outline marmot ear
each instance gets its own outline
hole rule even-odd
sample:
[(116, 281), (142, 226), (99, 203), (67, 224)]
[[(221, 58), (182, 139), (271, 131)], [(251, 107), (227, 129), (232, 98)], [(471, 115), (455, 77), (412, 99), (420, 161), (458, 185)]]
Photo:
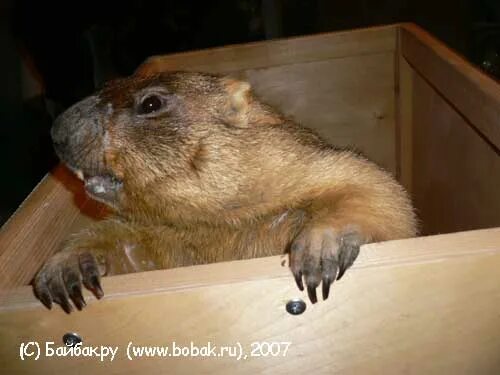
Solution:
[(168, 66), (163, 65), (161, 57), (153, 56), (148, 58), (142, 63), (139, 66), (134, 73), (135, 76), (147, 77), (152, 75), (156, 75), (170, 70)]
[(231, 124), (238, 127), (245, 127), (248, 123), (248, 114), (251, 100), (250, 91), (251, 85), (247, 82), (238, 80), (231, 78), (222, 78), (222, 84), (227, 93), (228, 101), (224, 116), (227, 121)]

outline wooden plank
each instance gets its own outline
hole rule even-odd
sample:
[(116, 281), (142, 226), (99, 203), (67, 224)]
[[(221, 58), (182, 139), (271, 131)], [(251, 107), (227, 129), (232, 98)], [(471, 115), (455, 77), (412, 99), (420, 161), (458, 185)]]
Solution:
[[(85, 312), (67, 315), (59, 311), (47, 311), (34, 302), (27, 287), (14, 291), (13, 303), (0, 311), (0, 334), (6, 344), (0, 352), (0, 366), (7, 373), (55, 373), (64, 372), (120, 374), (161, 373), (167, 368), (173, 373), (240, 374), (305, 372), (355, 374), (403, 373), (408, 374), (470, 374), (499, 372), (500, 318), (498, 311), (500, 304), (500, 228), (494, 229), (365, 245), (355, 266), (335, 287), (330, 299), (308, 307), (304, 314), (297, 316), (287, 314), (283, 305), (291, 298), (306, 297), (295, 286), (280, 257), (275, 257), (105, 278), (104, 285), (107, 295), (103, 301), (90, 301)], [(113, 363), (102, 363), (96, 358), (48, 358), (43, 356), (38, 360), (19, 360), (19, 344), (33, 340), (43, 345), (50, 340), (61, 346), (61, 336), (67, 332), (78, 332), (88, 346), (118, 346), (118, 353)], [(239, 361), (228, 357), (204, 358), (145, 358), (128, 361), (125, 350), (130, 341), (135, 345), (160, 346), (185, 345), (241, 345), (248, 357)], [(291, 342), (286, 356), (250, 356), (251, 342)]]
[(330, 60), (247, 70), (238, 75), (251, 83), (254, 91), (261, 99), (306, 126), (314, 129), (333, 145), (353, 147), (362, 152), (368, 157), (390, 172), (395, 173), (395, 149), (394, 52), (359, 56), (353, 56)]
[[(291, 277), (287, 263), (288, 259), (287, 255), (277, 256), (200, 265), (171, 269), (111, 276), (103, 278), (103, 282), (106, 292), (106, 299), (125, 298), (136, 295), (160, 293), (214, 286), (220, 284), (233, 283)], [(448, 234), (389, 241), (364, 245), (357, 260), (350, 270), (379, 267), (387, 267), (444, 261), (451, 258), (495, 252), (500, 249), (500, 228), (494, 228)], [(33, 297), (30, 286), (20, 286), (8, 292), (9, 303), (0, 305), (0, 313), (7, 311), (40, 307), (40, 303)], [(93, 296), (87, 292), (87, 296), (93, 302)]]
[(413, 82), (413, 141), (413, 196), (424, 234), (443, 233), (500, 226), (500, 197), (498, 193), (500, 184), (500, 158), (497, 149), (477, 132), (470, 123), (436, 92), (423, 78), (415, 76)]
[(418, 27), (414, 25), (405, 25), (401, 28), (402, 46), (402, 53), (412, 67), (428, 81), (448, 101), (486, 138), (498, 149), (500, 148), (500, 85), (481, 71), (473, 66), (467, 61)]
[(199, 71), (218, 73), (226, 73), (237, 72), (242, 70), (264, 68), (281, 65), (302, 63), (349, 56), (388, 52), (395, 51), (396, 26), (384, 26), (351, 31), (329, 33), (279, 40), (251, 43), (169, 55), (151, 57), (139, 67), (138, 71), (144, 74), (170, 70)]
[(414, 71), (402, 55), (401, 40), (400, 32), (398, 35), (398, 51), (395, 56), (395, 67), (396, 93), (395, 97), (396, 105), (396, 156), (397, 176), (398, 180), (411, 195), (412, 190), (413, 166), (412, 168), (413, 144), (413, 110), (412, 106), (414, 89), (413, 88)]
[(82, 226), (90, 220), (101, 216), (103, 207), (88, 199), (83, 190), (82, 183), (65, 168), (59, 165), (52, 173), (47, 175), (33, 191), (9, 220), (3, 226), (0, 230), (0, 291), (16, 286), (27, 284), (46, 259), (57, 250), (60, 244), (73, 229)]

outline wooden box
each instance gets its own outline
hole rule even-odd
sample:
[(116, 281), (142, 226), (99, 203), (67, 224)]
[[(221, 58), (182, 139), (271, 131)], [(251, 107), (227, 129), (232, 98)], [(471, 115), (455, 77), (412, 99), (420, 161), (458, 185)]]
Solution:
[[(48, 312), (34, 297), (28, 283), (45, 259), (57, 249), (61, 239), (100, 215), (100, 207), (86, 198), (78, 181), (61, 166), (45, 177), (0, 232), (0, 339), (0, 371), (5, 374), (28, 373), (144, 374), (165, 373), (255, 374), (259, 373), (420, 374), (500, 374), (500, 86), (431, 36), (412, 24), (391, 26), (242, 45), (150, 58), (140, 70), (192, 70), (227, 73), (250, 80), (256, 92), (266, 101), (318, 131), (334, 144), (354, 146), (395, 175), (411, 193), (422, 224), (422, 237), (367, 245), (343, 280), (334, 285), (330, 299), (312, 306), (304, 293), (298, 291), (282, 256), (109, 277), (104, 279), (105, 299), (96, 302), (87, 292), (88, 308), (68, 316), (58, 308)], [(114, 360), (91, 357), (47, 357), (46, 342), (62, 347), (62, 336), (70, 331), (78, 333), (87, 347), (113, 346), (119, 348)], [(129, 346), (173, 346), (173, 342), (180, 347), (228, 346), (237, 350), (220, 357), (178, 356), (127, 358)], [(294, 297), (305, 300), (308, 308), (302, 315), (289, 315), (284, 306)], [(28, 354), (36, 352), (36, 341), (42, 349), (38, 361)]]

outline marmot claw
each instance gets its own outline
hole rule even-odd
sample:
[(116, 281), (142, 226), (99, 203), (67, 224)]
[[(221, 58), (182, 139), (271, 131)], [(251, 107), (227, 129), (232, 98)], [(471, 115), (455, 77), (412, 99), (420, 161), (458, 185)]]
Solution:
[(317, 298), (316, 289), (322, 282), (322, 291), (323, 301), (328, 298), (331, 284), (336, 280), (340, 280), (346, 271), (353, 263), (358, 256), (360, 247), (363, 242), (361, 236), (356, 232), (349, 232), (338, 236), (333, 228), (318, 226), (304, 229), (296, 238), (292, 243), (290, 250), (290, 266), (299, 290), (304, 290), (303, 278), (306, 284), (308, 295), (312, 303), (317, 303)]
[(82, 284), (94, 294), (98, 299), (102, 298), (104, 294), (100, 282), (100, 277), (99, 268), (95, 258), (90, 252), (62, 251), (50, 259), (44, 266), (37, 275), (33, 283), (36, 297), (50, 310), (53, 303), (59, 304), (64, 311), (69, 314), (73, 309), (70, 299), (78, 310), (82, 310), (86, 305), (85, 301), (82, 294)]

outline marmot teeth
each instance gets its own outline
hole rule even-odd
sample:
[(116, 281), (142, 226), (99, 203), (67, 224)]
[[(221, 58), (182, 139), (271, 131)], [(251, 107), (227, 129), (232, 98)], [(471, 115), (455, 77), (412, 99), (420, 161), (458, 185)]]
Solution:
[(75, 170), (74, 172), (79, 179), (83, 181), (84, 180), (84, 176), (83, 171), (79, 169), (80, 170)]

